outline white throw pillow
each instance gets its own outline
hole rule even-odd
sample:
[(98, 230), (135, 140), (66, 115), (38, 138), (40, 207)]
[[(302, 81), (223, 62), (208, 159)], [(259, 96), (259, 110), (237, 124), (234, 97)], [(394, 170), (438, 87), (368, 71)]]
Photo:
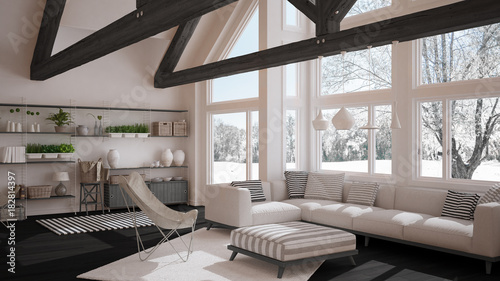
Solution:
[(342, 196), (344, 180), (345, 173), (332, 174), (328, 173), (319, 173), (309, 172), (304, 198), (309, 199), (317, 199), (332, 200), (342, 202)]
[(361, 204), (359, 205), (373, 206), (374, 204), (379, 187), (378, 183), (374, 182), (354, 182), (351, 187), (349, 191), (348, 197), (345, 203)]

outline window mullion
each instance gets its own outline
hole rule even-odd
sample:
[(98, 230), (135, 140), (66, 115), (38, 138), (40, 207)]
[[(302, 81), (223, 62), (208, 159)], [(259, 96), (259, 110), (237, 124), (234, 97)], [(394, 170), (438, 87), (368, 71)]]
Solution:
[(248, 181), (251, 177), (252, 173), (252, 154), (251, 150), (252, 146), (252, 137), (251, 139), (252, 133), (252, 129), (251, 122), (252, 124), (251, 115), (251, 111), (246, 111), (246, 133), (247, 131), (246, 138), (246, 167), (247, 165), (246, 172), (246, 178)]
[(442, 151), (443, 155), (442, 167), (443, 171), (443, 179), (447, 180), (452, 178), (451, 169), (451, 164), (452, 166), (451, 159), (452, 159), (451, 154), (451, 125), (450, 127), (451, 121), (451, 100), (443, 100), (443, 115), (442, 120), (443, 120), (442, 124), (443, 128), (442, 127), (443, 133), (443, 147)]

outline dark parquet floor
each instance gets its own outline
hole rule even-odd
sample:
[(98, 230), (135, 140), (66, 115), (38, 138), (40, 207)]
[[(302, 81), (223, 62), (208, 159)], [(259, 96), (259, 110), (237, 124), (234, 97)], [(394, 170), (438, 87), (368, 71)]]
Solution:
[[(15, 239), (16, 273), (12, 274), (7, 271), (8, 266), (6, 262), (8, 251), (7, 239), (10, 232), (4, 227), (0, 225), (1, 252), (0, 259), (0, 280), (32, 280), (37, 281), (48, 280), (53, 281), (60, 280), (64, 281), (75, 280), (78, 275), (135, 253), (136, 249), (134, 229), (128, 229), (62, 236), (54, 234), (37, 223), (36, 219), (73, 215), (64, 213), (63, 215), (33, 216), (24, 221), (16, 222)], [(351, 280), (355, 281), (366, 280), (449, 280), (459, 281), (463, 280), (486, 281), (500, 280), (500, 263), (493, 264), (492, 274), (487, 276), (484, 272), (484, 262), (468, 258), (380, 240), (372, 239), (368, 248), (363, 246), (364, 237), (358, 237), (358, 247), (359, 253), (355, 258), (357, 266), (351, 266), (347, 258), (325, 261), (322, 265), (310, 279), (315, 281), (328, 280)], [(159, 234), (153, 226), (140, 229), (147, 246), (152, 246), (159, 240)], [(201, 206), (197, 228), (205, 228), (207, 224), (204, 219), (204, 210)], [(186, 211), (194, 207), (183, 205), (171, 206), (177, 210)], [(204, 280), (201, 275), (199, 280)], [(228, 259), (230, 254), (228, 250)]]

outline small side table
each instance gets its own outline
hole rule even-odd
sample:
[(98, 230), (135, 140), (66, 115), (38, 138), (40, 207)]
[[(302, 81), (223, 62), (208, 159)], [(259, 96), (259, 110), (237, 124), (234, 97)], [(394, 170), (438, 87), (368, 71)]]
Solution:
[(84, 204), (86, 213), (88, 216), (88, 205), (95, 205), (95, 210), (97, 210), (97, 205), (101, 204), (101, 206), (103, 214), (104, 214), (104, 203), (102, 191), (100, 182), (97, 182), (93, 183), (80, 183), (80, 213), (82, 210), (82, 204)]

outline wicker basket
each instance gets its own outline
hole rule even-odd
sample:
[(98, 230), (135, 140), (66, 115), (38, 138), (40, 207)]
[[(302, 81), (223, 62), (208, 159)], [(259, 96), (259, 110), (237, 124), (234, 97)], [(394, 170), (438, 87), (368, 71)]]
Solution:
[(173, 135), (176, 136), (187, 136), (187, 126), (186, 122), (174, 122), (173, 125)]
[[(111, 175), (109, 181), (110, 184), (119, 184), (118, 180), (121, 175)], [(146, 174), (139, 174), (142, 176), (143, 180), (145, 180)], [(129, 175), (123, 175), (127, 180), (129, 179)]]
[(153, 122), (152, 125), (152, 136), (172, 136), (172, 122)]
[(50, 198), (52, 189), (52, 186), (50, 185), (41, 185), (39, 186), (29, 186), (27, 187), (28, 191), (28, 198), (31, 199), (46, 198)]
[[(81, 161), (79, 158), (78, 161), (80, 165), (80, 182), (83, 183), (95, 183), (100, 181), (101, 179), (102, 167), (102, 160), (100, 157), (99, 160), (95, 161)], [(87, 168), (90, 167), (89, 169)]]

